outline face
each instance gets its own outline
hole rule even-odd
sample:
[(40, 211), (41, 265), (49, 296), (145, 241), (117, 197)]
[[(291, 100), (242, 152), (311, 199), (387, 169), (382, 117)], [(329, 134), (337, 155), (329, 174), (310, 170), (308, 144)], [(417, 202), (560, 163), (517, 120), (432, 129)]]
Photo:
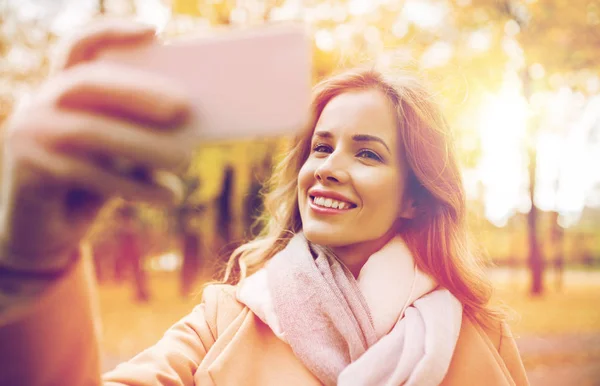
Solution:
[(298, 182), (298, 202), (305, 236), (312, 242), (331, 247), (344, 247), (367, 243), (376, 243), (390, 234), (397, 219), (406, 215), (410, 203), (404, 197), (407, 170), (398, 137), (395, 111), (393, 105), (382, 92), (375, 90), (346, 92), (332, 99), (325, 107), (317, 123), (313, 134), (310, 153), (299, 173)]

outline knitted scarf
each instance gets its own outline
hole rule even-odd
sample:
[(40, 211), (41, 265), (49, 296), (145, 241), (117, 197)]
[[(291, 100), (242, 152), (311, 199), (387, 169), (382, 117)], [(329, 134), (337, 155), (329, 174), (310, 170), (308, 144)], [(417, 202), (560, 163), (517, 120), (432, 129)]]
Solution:
[(237, 294), (238, 300), (250, 308), (281, 339), (290, 345), (297, 358), (325, 385), (435, 385), (441, 383), (448, 369), (458, 337), (462, 319), (462, 305), (448, 290), (438, 287), (430, 277), (417, 269), (413, 257), (400, 236), (396, 237), (368, 259), (356, 279), (329, 249), (312, 244), (300, 233), (292, 238), (286, 247), (269, 261), (266, 266), (240, 283)]

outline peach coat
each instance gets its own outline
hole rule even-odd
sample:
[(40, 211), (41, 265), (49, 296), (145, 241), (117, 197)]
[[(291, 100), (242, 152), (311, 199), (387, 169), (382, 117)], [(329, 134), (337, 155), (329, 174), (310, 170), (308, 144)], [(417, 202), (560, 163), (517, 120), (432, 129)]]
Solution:
[[(159, 342), (101, 377), (93, 308), (96, 303), (90, 291), (91, 275), (86, 274), (85, 264), (80, 263), (65, 277), (38, 296), (12, 304), (0, 301), (0, 385), (22, 386), (53, 385), (69, 386), (100, 385), (134, 385), (138, 386), (161, 385), (216, 385), (220, 386), (241, 385), (320, 385), (318, 381), (296, 357), (288, 345), (275, 336), (268, 326), (235, 299), (235, 286), (215, 285), (205, 289), (202, 302), (193, 311), (171, 327)], [(494, 331), (487, 330), (464, 317), (451, 365), (442, 385), (479, 385), (494, 386), (527, 385), (528, 381), (514, 340), (506, 326)]]

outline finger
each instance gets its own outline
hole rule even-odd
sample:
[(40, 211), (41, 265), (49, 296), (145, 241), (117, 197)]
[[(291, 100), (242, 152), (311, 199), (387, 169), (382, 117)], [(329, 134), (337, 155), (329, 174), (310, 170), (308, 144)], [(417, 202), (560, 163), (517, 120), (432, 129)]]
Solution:
[(107, 198), (118, 196), (131, 200), (162, 204), (177, 202), (181, 197), (183, 189), (177, 183), (177, 177), (162, 171), (156, 173), (157, 178), (153, 178), (148, 182), (144, 182), (122, 176), (103, 169), (91, 163), (59, 153), (49, 151), (40, 146), (30, 146), (22, 153), (21, 162), (28, 164), (30, 170), (36, 170), (44, 174), (51, 184), (88, 190)]
[(93, 111), (118, 117), (122, 117), (160, 127), (165, 127), (180, 124), (190, 116), (191, 108), (190, 98), (185, 91), (168, 79), (152, 74), (121, 65), (105, 63), (90, 63), (70, 69), (54, 79), (54, 84), (51, 88), (50, 97), (55, 99), (57, 106), (67, 109), (72, 109)]
[(155, 35), (155, 29), (151, 26), (126, 20), (114, 19), (102, 19), (94, 23), (89, 27), (61, 41), (58, 48), (58, 56), (53, 65), (53, 71), (59, 71), (68, 68), (85, 61), (92, 59), (101, 48), (116, 44), (133, 44), (151, 41)]
[(140, 166), (152, 169), (178, 170), (187, 165), (192, 157), (193, 146), (187, 138), (184, 131), (173, 133), (158, 132), (145, 127), (124, 121), (77, 111), (70, 111), (55, 115), (53, 119), (44, 126), (43, 135), (38, 135), (38, 139), (54, 149), (80, 155), (80, 158), (85, 158), (98, 160), (99, 157), (120, 158), (127, 160), (135, 166)]

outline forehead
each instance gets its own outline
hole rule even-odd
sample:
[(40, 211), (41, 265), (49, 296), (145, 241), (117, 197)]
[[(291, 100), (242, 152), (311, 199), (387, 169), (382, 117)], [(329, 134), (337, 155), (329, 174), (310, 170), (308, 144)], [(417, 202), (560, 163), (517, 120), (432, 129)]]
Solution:
[(325, 130), (330, 132), (335, 136), (362, 134), (367, 134), (379, 136), (391, 145), (395, 145), (397, 134), (396, 112), (393, 105), (390, 101), (380, 90), (362, 90), (343, 93), (333, 98), (323, 109), (316, 126), (316, 130)]

